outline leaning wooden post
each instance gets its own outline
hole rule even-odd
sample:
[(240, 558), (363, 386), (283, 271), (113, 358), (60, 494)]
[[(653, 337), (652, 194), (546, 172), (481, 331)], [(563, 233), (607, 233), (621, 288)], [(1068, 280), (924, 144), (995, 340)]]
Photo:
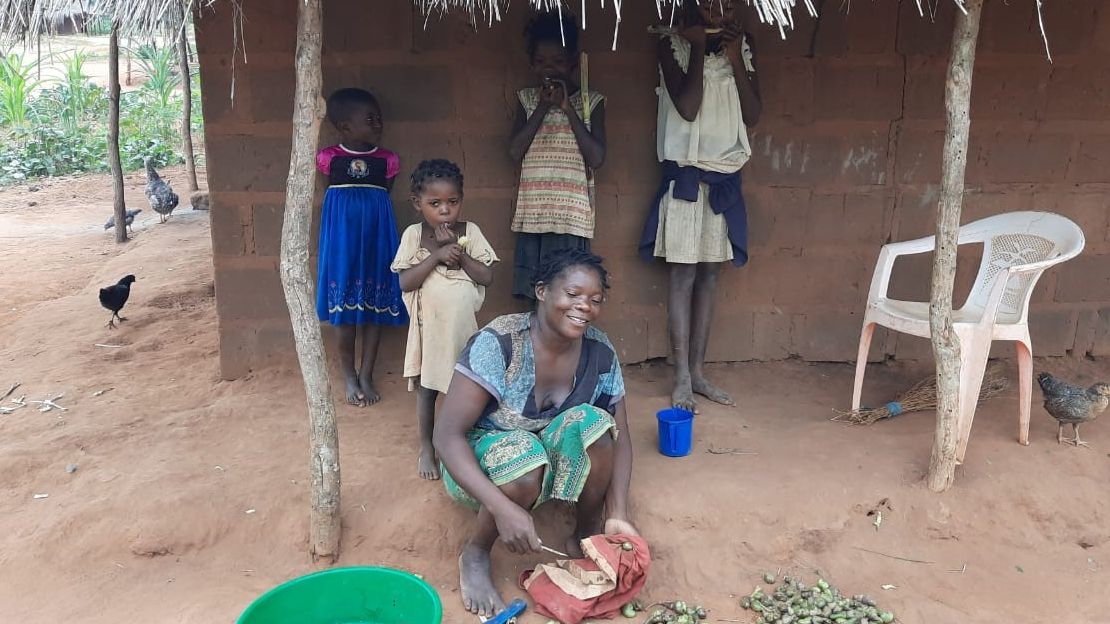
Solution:
[(183, 157), (186, 169), (186, 179), (190, 193), (199, 190), (195, 166), (195, 159), (194, 148), (191, 130), (192, 95), (191, 88), (191, 75), (189, 61), (188, 29), (189, 15), (187, 0), (183, 0), (181, 4), (182, 19), (178, 36), (178, 45), (179, 61), (182, 83), (183, 110), (181, 128)]
[(338, 557), (340, 534), (340, 470), (336, 420), (319, 321), (316, 315), (309, 263), (309, 235), (315, 179), (315, 155), (323, 112), (321, 64), (322, 17), (321, 0), (301, 0), (298, 4), (298, 25), (295, 61), (296, 83), (294, 102), (292, 149), (288, 177), (280, 257), (280, 274), (292, 325), (298, 358), (305, 387), (310, 425), (311, 463), (311, 493), (310, 538), (313, 557)]
[(942, 156), (942, 176), (936, 223), (936, 242), (931, 281), (930, 324), (932, 345), (936, 363), (938, 403), (935, 436), (927, 479), (928, 487), (937, 493), (950, 488), (954, 478), (959, 433), (961, 354), (961, 346), (952, 324), (954, 279), (956, 271), (957, 246), (969, 141), (970, 107), (973, 68), (983, 0), (966, 0), (966, 13), (958, 12), (954, 30), (945, 91), (946, 133)]
[(108, 153), (110, 167), (113, 178), (115, 231), (117, 244), (128, 241), (127, 226), (125, 220), (126, 207), (125, 202), (123, 173), (120, 159), (119, 142), (120, 130), (119, 126), (120, 110), (119, 55), (119, 25), (117, 21), (113, 21), (110, 34), (108, 67), (109, 71), (109, 108)]

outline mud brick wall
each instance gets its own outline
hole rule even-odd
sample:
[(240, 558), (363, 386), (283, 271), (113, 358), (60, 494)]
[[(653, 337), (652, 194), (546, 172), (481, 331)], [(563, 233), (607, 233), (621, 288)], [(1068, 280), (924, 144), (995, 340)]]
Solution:
[[(752, 133), (754, 156), (744, 173), (750, 213), (751, 261), (745, 269), (725, 269), (709, 357), (723, 362), (762, 359), (853, 360), (873, 263), (882, 243), (930, 234), (937, 195), (943, 130), (943, 85), (954, 8), (943, 1), (934, 20), (918, 17), (914, 2), (878, 1), (853, 4), (848, 15), (831, 3), (818, 23), (805, 17), (785, 42), (767, 28), (758, 33), (765, 116)], [(1057, 211), (1078, 221), (1089, 240), (1084, 255), (1041, 279), (1031, 311), (1035, 355), (1110, 353), (1110, 220), (1110, 9), (1093, 0), (1044, 3), (1055, 63), (1046, 63), (1031, 1), (987, 3), (974, 82), (973, 120), (964, 221), (1022, 208)], [(516, 172), (505, 151), (518, 88), (529, 78), (521, 35), (528, 10), (523, 2), (513, 2), (504, 22), (473, 30), (460, 15), (424, 20), (408, 0), (330, 0), (325, 4), (324, 90), (355, 85), (373, 90), (382, 102), (386, 126), (384, 145), (400, 153), (404, 165), (393, 197), (400, 228), (417, 220), (407, 201), (406, 177), (421, 158), (448, 157), (462, 164), (466, 177), (465, 217), (480, 223), (503, 260), (480, 320), (520, 308), (508, 294), (514, 236), (509, 230)], [(212, 228), (223, 376), (234, 378), (292, 352), (292, 337), (276, 269), (290, 145), (296, 1), (245, 1), (242, 47), (234, 58), (230, 2), (202, 13), (197, 22), (213, 220)], [(625, 3), (618, 52), (609, 52), (613, 15), (591, 0), (583, 46), (590, 53), (591, 85), (608, 95), (609, 155), (598, 175), (599, 215), (595, 246), (615, 275), (603, 325), (628, 363), (666, 355), (666, 270), (639, 261), (634, 250), (657, 179), (654, 144), (656, 70), (650, 36), (651, 2)], [(896, 296), (927, 298), (930, 260), (927, 256), (900, 262), (894, 280)], [(895, 334), (879, 335), (870, 357), (928, 358), (928, 342)], [(389, 331), (381, 363), (399, 371), (404, 331)], [(973, 249), (961, 260), (959, 285), (965, 293), (978, 263)], [(324, 144), (335, 139), (325, 125)]]

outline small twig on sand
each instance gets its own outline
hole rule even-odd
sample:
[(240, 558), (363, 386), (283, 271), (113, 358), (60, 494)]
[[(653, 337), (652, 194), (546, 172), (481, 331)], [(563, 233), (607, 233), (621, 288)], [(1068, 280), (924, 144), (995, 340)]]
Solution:
[(965, 562), (960, 569), (952, 569), (948, 570), (948, 572), (955, 573), (964, 573), (966, 570), (967, 566), (966, 562)]
[(7, 391), (0, 395), (0, 400), (4, 399), (11, 395), (21, 384), (21, 382), (14, 382)]
[(21, 395), (20, 397), (11, 399), (11, 403), (15, 404), (21, 407), (26, 407), (27, 403), (25, 401), (26, 395)]
[(99, 390), (93, 393), (92, 397), (98, 397), (114, 389), (114, 387), (110, 387), (108, 388)]
[(906, 558), (892, 555), (872, 550), (856, 546), (854, 548), (861, 551), (885, 557), (906, 562), (924, 564), (932, 564), (936, 562)]
[(101, 343), (94, 343), (94, 346), (98, 347), (107, 348), (123, 348), (128, 345), (103, 344)]
[(706, 452), (711, 454), (720, 455), (758, 455), (758, 452), (744, 452), (734, 448), (724, 448), (720, 449), (710, 448)]
[(57, 395), (41, 401), (29, 401), (29, 403), (41, 405), (39, 409), (40, 412), (47, 412), (53, 409), (58, 409), (61, 411), (69, 411), (64, 407), (54, 402), (64, 396), (64, 392)]

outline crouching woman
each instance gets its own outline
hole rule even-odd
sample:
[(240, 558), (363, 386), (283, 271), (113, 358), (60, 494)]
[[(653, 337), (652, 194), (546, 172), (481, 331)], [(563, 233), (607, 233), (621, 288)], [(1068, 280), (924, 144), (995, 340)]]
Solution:
[(624, 402), (624, 384), (617, 355), (605, 334), (591, 325), (599, 318), (608, 285), (606, 271), (599, 257), (582, 250), (564, 249), (546, 255), (535, 274), (537, 307), (534, 312), (501, 316), (472, 336), (460, 358), (434, 430), (434, 444), (443, 464), (445, 486), (453, 499), (477, 511), (476, 523), (459, 559), (461, 595), (467, 611), (489, 617), (505, 606), (491, 578), (490, 551), (498, 536), (512, 553), (523, 554), (541, 550), (531, 511), (549, 499), (575, 504), (576, 528), (564, 547), (571, 556), (580, 556), (578, 540), (601, 532), (636, 534), (626, 512), (633, 457)]

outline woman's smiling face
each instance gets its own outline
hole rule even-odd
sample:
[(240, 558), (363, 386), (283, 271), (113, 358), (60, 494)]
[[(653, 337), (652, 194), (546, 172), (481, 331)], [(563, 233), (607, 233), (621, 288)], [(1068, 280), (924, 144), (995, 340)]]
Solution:
[(549, 284), (537, 284), (536, 292), (539, 303), (538, 310), (545, 322), (546, 326), (554, 330), (561, 336), (568, 339), (577, 339), (584, 336), (588, 328), (600, 315), (605, 295), (605, 291), (600, 277), (596, 271), (586, 266), (572, 266), (567, 268)]

